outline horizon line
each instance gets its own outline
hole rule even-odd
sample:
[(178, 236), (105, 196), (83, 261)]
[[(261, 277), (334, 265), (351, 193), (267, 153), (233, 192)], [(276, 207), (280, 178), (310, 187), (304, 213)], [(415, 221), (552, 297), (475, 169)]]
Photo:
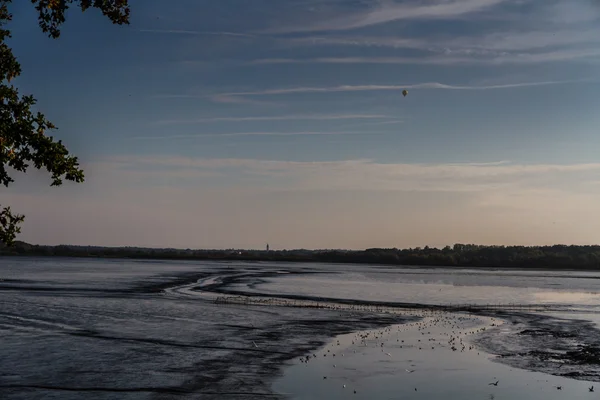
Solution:
[[(509, 248), (516, 247), (529, 248), (552, 247), (562, 246), (569, 247), (600, 247), (600, 243), (596, 244), (568, 244), (562, 243), (530, 245), (506, 244), (486, 244), (464, 243), (453, 243), (441, 247), (428, 245), (412, 247), (370, 247), (357, 249), (345, 248), (293, 248), (273, 249), (270, 244), (268, 252), (286, 251), (310, 251), (314, 252), (323, 251), (348, 251), (357, 252), (371, 250), (394, 250), (398, 251), (413, 250), (421, 251), (426, 249), (433, 250), (442, 250), (446, 247), (452, 248), (456, 245), (467, 246), (472, 246), (488, 248), (496, 248), (500, 247)], [(229, 247), (225, 248), (213, 247), (186, 248), (141, 246), (130, 245), (112, 246), (86, 244), (88, 245), (68, 244), (59, 244), (55, 245), (43, 244), (34, 244), (19, 240), (15, 240), (13, 247), (19, 244), (40, 247), (87, 247), (109, 249), (125, 249), (132, 248), (148, 250), (167, 250), (190, 251), (250, 251), (267, 252), (265, 248), (241, 248)], [(5, 246), (5, 249), (11, 247)]]

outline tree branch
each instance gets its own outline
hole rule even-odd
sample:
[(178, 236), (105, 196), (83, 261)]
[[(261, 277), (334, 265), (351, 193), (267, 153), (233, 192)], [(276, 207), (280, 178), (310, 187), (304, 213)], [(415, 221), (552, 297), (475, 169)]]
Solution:
[(17, 234), (21, 232), (19, 224), (23, 222), (25, 217), (22, 215), (12, 214), (10, 207), (5, 207), (0, 210), (0, 243), (4, 243), (9, 246), (13, 245), (15, 239)]

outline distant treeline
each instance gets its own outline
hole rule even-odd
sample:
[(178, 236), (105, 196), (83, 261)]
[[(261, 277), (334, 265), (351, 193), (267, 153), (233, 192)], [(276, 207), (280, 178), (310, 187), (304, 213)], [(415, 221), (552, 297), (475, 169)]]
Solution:
[(62, 245), (58, 246), (45, 246), (33, 245), (17, 241), (14, 246), (0, 248), (0, 255), (84, 257), (183, 260), (223, 260), (256, 261), (315, 262), (377, 264), (425, 266), (499, 267), (508, 267), (600, 270), (600, 246), (555, 245), (551, 246), (489, 246), (465, 244), (457, 244), (440, 249), (427, 247), (406, 249), (386, 248), (375, 248), (358, 251), (340, 250), (279, 250), (275, 251), (253, 250), (219, 250), (159, 249), (128, 247), (113, 248), (109, 247), (79, 246)]

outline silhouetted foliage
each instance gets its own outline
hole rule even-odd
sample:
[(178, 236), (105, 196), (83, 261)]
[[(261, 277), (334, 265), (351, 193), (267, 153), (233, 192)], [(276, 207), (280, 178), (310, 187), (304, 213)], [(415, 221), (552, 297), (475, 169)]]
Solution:
[[(84, 173), (79, 167), (78, 159), (70, 154), (61, 141), (55, 141), (52, 136), (46, 136), (46, 132), (56, 128), (42, 113), (31, 111), (36, 102), (32, 95), (20, 95), (18, 91), (10, 82), (21, 74), (21, 67), (5, 41), (12, 36), (6, 25), (13, 19), (9, 9), (10, 0), (0, 0), (0, 183), (7, 186), (14, 181), (7, 168), (22, 172), (26, 172), (31, 163), (36, 169), (44, 168), (51, 174), (52, 186), (62, 185), (64, 179), (76, 182), (84, 182)], [(52, 38), (58, 38), (60, 34), (60, 26), (65, 20), (65, 12), (72, 4), (84, 11), (90, 8), (97, 8), (115, 24), (128, 24), (129, 8), (126, 0), (30, 0), (38, 12), (38, 21), (42, 31)], [(24, 220), (24, 216), (12, 214), (11, 208), (0, 205), (0, 243), (12, 244), (20, 229), (19, 224)]]
[(14, 239), (18, 233), (20, 233), (21, 229), (19, 225), (24, 219), (23, 215), (12, 214), (10, 207), (6, 207), (0, 210), (0, 243), (5, 243), (9, 245), (13, 243)]
[(127, 247), (114, 248), (87, 246), (35, 246), (18, 241), (14, 248), (1, 250), (0, 254), (16, 255), (61, 256), (183, 260), (229, 260), (252, 261), (307, 262), (353, 263), (416, 266), (475, 267), (570, 269), (600, 270), (600, 246), (568, 246), (564, 245), (544, 246), (490, 246), (457, 244), (452, 247), (447, 246), (442, 249), (433, 248), (397, 249), (370, 249), (359, 251), (335, 250), (272, 250), (268, 251), (256, 250), (206, 250), (158, 249)]

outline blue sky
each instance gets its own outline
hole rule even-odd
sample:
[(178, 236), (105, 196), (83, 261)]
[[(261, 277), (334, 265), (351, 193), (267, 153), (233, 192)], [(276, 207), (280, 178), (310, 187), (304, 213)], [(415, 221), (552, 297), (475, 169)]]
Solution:
[(24, 70), (17, 84), (22, 93), (35, 93), (39, 107), (60, 129), (53, 133), (80, 157), (88, 178), (85, 184), (48, 189), (43, 175), (19, 176), (19, 182), (6, 191), (17, 210), (28, 214), (22, 239), (38, 243), (60, 243), (194, 247), (262, 247), (267, 240), (274, 248), (403, 246), (442, 245), (460, 242), (509, 244), (592, 243), (600, 241), (599, 195), (600, 101), (600, 6), (594, 0), (224, 0), (216, 1), (180, 0), (132, 0), (131, 26), (113, 26), (97, 12), (70, 10), (59, 40), (48, 39), (39, 29), (32, 4), (22, 1), (11, 4), (13, 38), (9, 41)]

